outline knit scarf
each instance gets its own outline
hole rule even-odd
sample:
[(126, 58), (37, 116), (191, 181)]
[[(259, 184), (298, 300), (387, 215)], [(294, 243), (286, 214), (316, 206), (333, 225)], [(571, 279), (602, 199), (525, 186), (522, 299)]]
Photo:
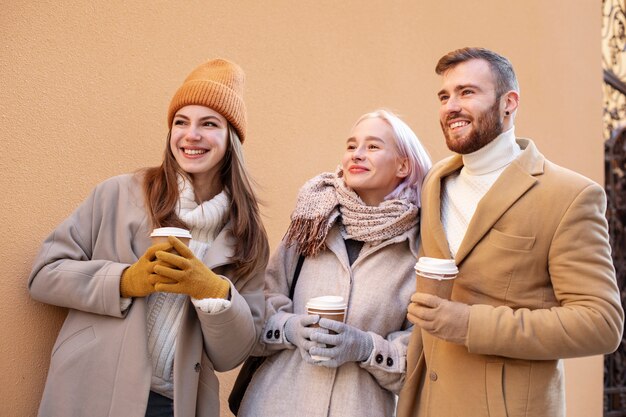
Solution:
[(314, 256), (325, 248), (325, 241), (329, 231), (336, 221), (340, 218), (342, 238), (366, 242), (375, 242), (387, 240), (408, 231), (418, 223), (418, 209), (404, 194), (398, 199), (386, 200), (377, 206), (367, 206), (356, 193), (345, 185), (342, 175), (342, 170), (333, 173), (324, 173), (308, 181), (301, 189), (297, 198), (296, 206), (291, 216), (291, 223), (286, 234), (286, 242), (290, 245), (296, 244), (299, 252), (306, 256)]

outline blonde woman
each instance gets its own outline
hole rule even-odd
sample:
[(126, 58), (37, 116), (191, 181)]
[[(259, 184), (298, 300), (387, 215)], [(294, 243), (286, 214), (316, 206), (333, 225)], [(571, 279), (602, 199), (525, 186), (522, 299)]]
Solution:
[[(253, 377), (242, 401), (238, 416), (280, 417), (285, 416), (335, 417), (390, 416), (394, 413), (395, 397), (405, 378), (406, 350), (412, 325), (406, 319), (408, 305), (415, 283), (413, 270), (418, 249), (419, 199), (422, 181), (431, 164), (429, 156), (409, 127), (391, 112), (380, 110), (362, 116), (356, 123), (346, 141), (341, 166), (337, 172), (324, 173), (310, 180), (301, 189), (287, 234), (270, 262), (266, 276), (266, 321), (256, 354), (268, 356)], [(334, 295), (343, 297), (348, 305), (344, 324), (305, 313), (305, 304), (311, 297)], [(305, 256), (292, 299), (288, 296), (297, 262), (301, 255)]]

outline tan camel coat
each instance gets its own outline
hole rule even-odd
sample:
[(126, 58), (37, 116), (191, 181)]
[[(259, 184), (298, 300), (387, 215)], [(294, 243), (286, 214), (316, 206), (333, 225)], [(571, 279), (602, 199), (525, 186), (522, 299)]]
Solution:
[[(451, 299), (471, 305), (468, 335), (466, 346), (447, 343), (415, 327), (408, 349), (407, 380), (399, 398), (398, 417), (565, 417), (564, 378), (561, 359), (612, 352), (621, 342), (624, 317), (611, 259), (605, 215), (606, 198), (602, 188), (590, 180), (547, 161), (538, 151), (531, 140), (517, 139), (523, 152), (504, 172), (480, 202), (455, 258), (460, 270)], [(441, 179), (461, 168), (463, 159), (457, 155), (443, 161), (434, 167), (426, 180), (423, 197), (421, 237), (425, 256), (451, 258), (449, 248), (440, 218)]]

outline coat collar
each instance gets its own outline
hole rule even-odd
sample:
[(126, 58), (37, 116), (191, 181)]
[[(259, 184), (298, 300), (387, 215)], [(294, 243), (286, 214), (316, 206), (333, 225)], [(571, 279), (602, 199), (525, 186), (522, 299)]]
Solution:
[[(459, 265), (475, 246), (507, 210), (538, 181), (535, 176), (543, 174), (545, 159), (531, 140), (518, 138), (517, 142), (523, 151), (502, 173), (478, 205), (455, 257), (456, 264)], [(443, 161), (435, 167), (429, 180), (428, 200), (423, 211), (425, 226), (431, 239), (425, 239), (425, 244), (429, 244), (429, 249), (430, 256), (438, 256), (431, 250), (437, 249), (440, 257), (451, 258), (449, 246), (441, 220), (441, 184), (443, 179), (454, 172), (458, 171), (463, 165), (462, 155), (455, 155)]]

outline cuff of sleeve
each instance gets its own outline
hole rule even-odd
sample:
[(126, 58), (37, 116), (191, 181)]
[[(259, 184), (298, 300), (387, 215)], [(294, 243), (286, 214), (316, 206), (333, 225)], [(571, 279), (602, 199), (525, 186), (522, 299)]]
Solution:
[(284, 332), (285, 324), (289, 318), (293, 317), (296, 314), (283, 312), (277, 312), (268, 319), (263, 330), (262, 337), (262, 343), (269, 345), (285, 345), (290, 347), (294, 347), (286, 338)]
[(191, 296), (191, 300), (195, 307), (206, 313), (212, 314), (216, 314), (221, 312), (231, 307), (231, 301), (220, 298), (214, 298), (196, 299)]
[(485, 352), (488, 347), (487, 345), (493, 343), (493, 334), (490, 333), (489, 326), (485, 325), (486, 323), (490, 323), (490, 316), (494, 309), (494, 307), (486, 305), (476, 304), (470, 306), (470, 313), (466, 338), (465, 345), (469, 353)]
[(122, 273), (130, 265), (114, 262), (110, 262), (108, 266), (99, 272), (96, 277), (98, 279), (103, 279), (104, 313), (103, 314), (123, 318), (127, 312), (122, 309), (122, 304), (120, 290), (120, 282)]
[(121, 298), (120, 301), (120, 311), (124, 314), (125, 314), (132, 303), (132, 298)]
[(374, 346), (368, 359), (360, 364), (361, 367), (366, 368), (374, 368), (382, 370), (386, 372), (395, 373), (404, 373), (406, 370), (406, 351), (402, 352), (398, 351), (397, 346), (382, 338), (381, 336), (371, 332), (368, 332), (374, 342)]

